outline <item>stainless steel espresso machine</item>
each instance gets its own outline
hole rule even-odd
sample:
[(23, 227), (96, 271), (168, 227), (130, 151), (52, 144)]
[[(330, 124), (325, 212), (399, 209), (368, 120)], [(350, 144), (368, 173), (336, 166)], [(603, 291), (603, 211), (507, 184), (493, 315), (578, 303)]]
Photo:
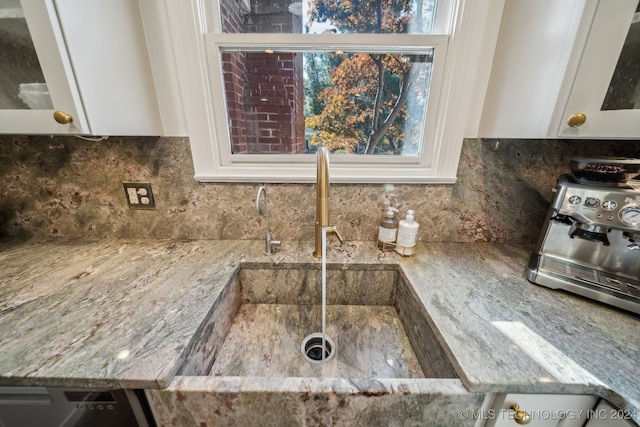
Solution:
[(554, 289), (561, 289), (639, 314), (640, 310), (640, 180), (632, 179), (640, 175), (640, 159), (618, 158), (586, 159), (573, 157), (570, 161), (571, 174), (559, 177), (541, 234), (526, 271), (527, 280)]

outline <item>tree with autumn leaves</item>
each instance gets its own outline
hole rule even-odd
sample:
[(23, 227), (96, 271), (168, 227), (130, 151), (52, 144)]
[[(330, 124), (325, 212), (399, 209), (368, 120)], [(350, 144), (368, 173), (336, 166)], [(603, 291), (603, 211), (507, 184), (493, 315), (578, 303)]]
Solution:
[[(308, 81), (305, 88), (308, 102), (305, 126), (315, 132), (311, 140), (311, 144), (324, 146), (339, 152), (370, 154), (396, 154), (419, 149), (419, 141), (407, 139), (406, 127), (420, 128), (422, 117), (412, 117), (412, 109), (407, 109), (407, 101), (411, 94), (418, 103), (426, 101), (425, 67), (417, 68), (429, 61), (426, 55), (378, 54), (354, 53), (328, 57), (316, 54), (308, 54), (306, 58), (306, 72)], [(415, 2), (407, 0), (311, 0), (308, 16), (310, 21), (329, 22), (341, 33), (401, 33), (406, 32)], [(420, 131), (408, 133), (418, 136)]]

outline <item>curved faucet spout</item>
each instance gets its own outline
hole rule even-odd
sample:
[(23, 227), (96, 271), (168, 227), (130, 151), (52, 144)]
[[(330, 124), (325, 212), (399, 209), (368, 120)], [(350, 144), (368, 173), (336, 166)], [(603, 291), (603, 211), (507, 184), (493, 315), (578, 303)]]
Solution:
[(327, 232), (335, 233), (338, 237), (341, 243), (345, 243), (339, 234), (336, 227), (330, 225), (329, 214), (329, 188), (330, 184), (329, 173), (329, 149), (325, 147), (320, 147), (317, 151), (317, 169), (316, 192), (316, 210), (315, 233), (315, 246), (313, 254), (316, 257), (322, 257), (322, 227), (328, 227)]
[(273, 253), (273, 249), (281, 246), (281, 240), (274, 236), (273, 239), (271, 232), (269, 222), (269, 208), (267, 192), (265, 187), (261, 186), (258, 190), (256, 200), (256, 209), (260, 214), (260, 205), (261, 195), (264, 194), (265, 204), (266, 227), (265, 248), (265, 254), (270, 255)]
[(260, 186), (258, 190), (256, 200), (256, 209), (259, 214), (260, 212), (260, 202), (262, 194), (264, 194), (265, 202), (265, 208), (266, 224), (267, 232), (270, 232), (269, 221), (268, 197), (267, 194), (266, 189), (264, 186)]

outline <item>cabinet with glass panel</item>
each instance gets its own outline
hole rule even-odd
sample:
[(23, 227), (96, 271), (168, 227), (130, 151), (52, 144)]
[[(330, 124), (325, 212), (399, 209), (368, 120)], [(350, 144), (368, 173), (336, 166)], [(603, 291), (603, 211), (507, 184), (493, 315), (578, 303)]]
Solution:
[(569, 0), (561, 2), (541, 0), (536, 2), (507, 2), (501, 26), (495, 60), (477, 135), (483, 137), (522, 138), (591, 138), (640, 139), (640, 2), (636, 0)]
[(181, 134), (180, 130), (163, 129), (138, 3), (127, 0), (102, 1), (98, 0), (0, 0), (0, 134), (82, 134), (105, 135), (154, 135)]
[(62, 32), (57, 19), (53, 2), (9, 0), (0, 0), (0, 56), (0, 118), (0, 133), (90, 133), (74, 78), (71, 63), (66, 51)]
[(575, 79), (563, 114), (558, 133), (562, 137), (601, 137), (640, 138), (640, 2), (636, 0), (619, 0), (614, 2), (600, 1), (597, 6)]

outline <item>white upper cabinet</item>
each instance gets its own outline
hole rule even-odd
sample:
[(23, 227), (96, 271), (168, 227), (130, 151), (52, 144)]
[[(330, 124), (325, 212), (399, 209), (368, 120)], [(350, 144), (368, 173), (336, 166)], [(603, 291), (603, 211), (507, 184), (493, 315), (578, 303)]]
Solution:
[[(106, 135), (183, 135), (180, 119), (167, 129), (163, 126), (138, 2), (126, 0), (0, 0), (0, 55), (8, 55), (0, 60), (0, 134), (83, 134)], [(54, 111), (62, 111), (58, 118), (72, 121), (61, 124), (54, 120)], [(180, 110), (174, 117), (182, 118)]]
[[(72, 67), (66, 51), (63, 36), (55, 11), (53, 2), (33, 0), (0, 0), (0, 55), (4, 56), (0, 60), (0, 133), (89, 133), (89, 128), (76, 85)], [(69, 124), (58, 124), (53, 117), (55, 109), (64, 112)]]
[[(640, 138), (640, 9), (638, 0), (619, 0), (599, 2), (566, 107), (560, 123), (558, 133), (560, 137)], [(569, 120), (577, 120), (573, 127), (569, 125)]]
[(138, 2), (129, 0), (55, 0), (56, 9), (64, 34), (67, 48), (91, 132), (95, 135), (164, 135), (154, 85), (147, 47)]
[[(509, 138), (591, 138), (640, 139), (640, 23), (637, 0), (567, 0), (560, 2), (552, 0), (541, 0), (534, 2), (511, 1), (506, 3), (488, 89), (476, 136)], [(475, 136), (472, 129), (467, 133)]]

